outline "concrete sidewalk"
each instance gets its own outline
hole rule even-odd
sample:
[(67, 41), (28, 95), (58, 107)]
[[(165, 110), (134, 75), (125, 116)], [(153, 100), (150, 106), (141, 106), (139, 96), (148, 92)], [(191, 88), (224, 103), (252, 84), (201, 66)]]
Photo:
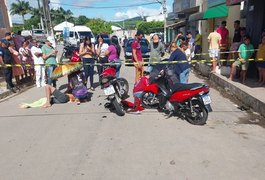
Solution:
[[(265, 86), (259, 84), (256, 80), (257, 79), (247, 79), (245, 85), (239, 82), (240, 81), (236, 79), (233, 81), (229, 80), (227, 76), (222, 75), (221, 70), (219, 73), (211, 74), (210, 73), (211, 69), (210, 64), (204, 63), (197, 63), (195, 66), (196, 71), (198, 71), (201, 75), (209, 77), (210, 81), (230, 94), (242, 103), (242, 105), (247, 107), (260, 114), (265, 117)], [(227, 74), (227, 72), (224, 73)]]

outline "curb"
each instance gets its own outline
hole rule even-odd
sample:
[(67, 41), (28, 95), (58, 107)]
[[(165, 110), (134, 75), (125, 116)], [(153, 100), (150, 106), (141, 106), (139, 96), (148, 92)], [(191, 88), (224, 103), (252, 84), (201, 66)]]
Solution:
[(0, 94), (0, 103), (12, 97), (14, 97), (22, 93), (35, 86), (35, 83), (28, 83), (24, 84), (22, 87), (18, 87), (20, 88), (20, 91), (18, 91), (15, 93), (13, 93), (13, 92), (9, 90), (4, 92)]
[(210, 79), (210, 80), (227, 91), (235, 97), (240, 101), (246, 106), (251, 108), (253, 111), (257, 112), (263, 116), (264, 118), (265, 116), (265, 102), (261, 101), (255, 97), (249, 94), (238, 87), (227, 81), (227, 78), (220, 75), (215, 74), (211, 74)]
[(201, 75), (205, 77), (208, 77), (210, 81), (218, 86), (223, 89), (238, 100), (244, 105), (250, 108), (254, 111), (265, 117), (265, 102), (262, 101), (238, 87), (231, 82), (229, 82), (225, 76), (217, 74), (213, 74), (209, 73), (211, 69), (209, 65), (201, 63), (196, 63), (194, 67), (195, 71), (196, 71)]

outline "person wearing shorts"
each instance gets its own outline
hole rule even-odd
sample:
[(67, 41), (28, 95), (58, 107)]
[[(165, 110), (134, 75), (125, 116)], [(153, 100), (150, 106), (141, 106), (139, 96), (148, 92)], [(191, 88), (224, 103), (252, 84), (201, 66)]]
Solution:
[(61, 92), (57, 89), (56, 89), (52, 86), (47, 84), (45, 87), (45, 91), (47, 100), (45, 104), (43, 106), (44, 108), (48, 108), (49, 107), (53, 104), (61, 104), (66, 103), (70, 101), (71, 102), (75, 102), (78, 100), (71, 94), (65, 94)]
[(236, 67), (240, 67), (241, 69), (241, 73), (240, 75), (242, 79), (242, 83), (245, 84), (247, 68), (248, 68), (248, 59), (252, 56), (254, 52), (254, 48), (252, 44), (250, 42), (250, 36), (246, 35), (243, 38), (243, 44), (241, 44), (238, 50), (239, 54), (239, 58), (232, 64), (232, 68), (231, 70), (229, 79), (232, 80), (233, 80), (233, 75), (235, 74), (236, 68)]
[(217, 62), (219, 55), (220, 43), (221, 39), (222, 39), (220, 34), (217, 32), (218, 26), (216, 26), (215, 29), (215, 31), (210, 33), (208, 37), (209, 47), (209, 55), (211, 59), (212, 57), (212, 73), (215, 73), (216, 71)]

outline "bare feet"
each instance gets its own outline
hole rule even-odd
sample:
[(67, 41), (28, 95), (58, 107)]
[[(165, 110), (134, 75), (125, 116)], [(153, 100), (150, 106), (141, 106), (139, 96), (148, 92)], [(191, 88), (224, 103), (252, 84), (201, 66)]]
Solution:
[(44, 104), (42, 107), (45, 108), (51, 107), (51, 104), (49, 103)]
[(21, 104), (20, 103), (19, 108), (26, 109), (31, 107), (25, 104)]

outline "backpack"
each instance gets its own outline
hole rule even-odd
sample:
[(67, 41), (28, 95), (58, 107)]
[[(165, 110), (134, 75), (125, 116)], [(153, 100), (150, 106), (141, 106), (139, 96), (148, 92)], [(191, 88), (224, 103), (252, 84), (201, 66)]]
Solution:
[(75, 97), (79, 99), (83, 99), (87, 98), (88, 94), (87, 88), (86, 87), (83, 82), (84, 75), (82, 71), (81, 73), (77, 74), (76, 75), (72, 77), (70, 81), (73, 87), (72, 89), (72, 93)]

